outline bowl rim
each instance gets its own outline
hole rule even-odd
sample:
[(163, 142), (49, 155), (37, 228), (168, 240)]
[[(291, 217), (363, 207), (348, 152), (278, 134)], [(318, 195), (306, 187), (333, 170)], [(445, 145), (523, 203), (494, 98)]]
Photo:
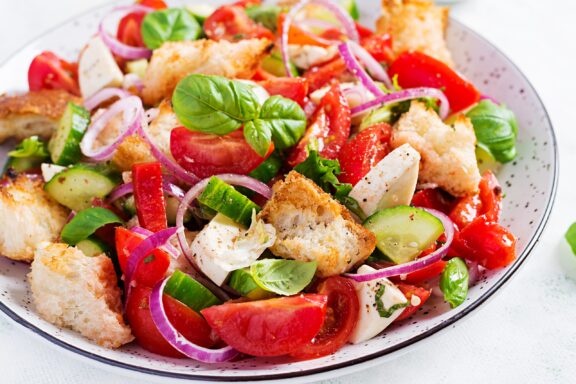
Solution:
[[(462, 311), (422, 333), (408, 339), (396, 345), (371, 354), (347, 361), (328, 366), (292, 372), (269, 374), (255, 377), (243, 375), (224, 377), (204, 375), (195, 373), (189, 373), (169, 372), (122, 362), (90, 352), (67, 342), (52, 335), (21, 317), (0, 300), (0, 310), (18, 324), (49, 342), (74, 354), (88, 359), (93, 362), (152, 376), (192, 381), (219, 382), (255, 382), (285, 380), (324, 374), (372, 362), (411, 346), (444, 330), (480, 307), (511, 279), (511, 278), (524, 263), (538, 242), (549, 220), (554, 205), (557, 192), (559, 175), (559, 157), (557, 140), (552, 121), (546, 107), (536, 89), (521, 69), (497, 46), (476, 31), (451, 16), (450, 22), (491, 46), (497, 54), (503, 57), (524, 79), (535, 96), (543, 110), (545, 118), (550, 127), (553, 151), (553, 175), (551, 192), (548, 197), (542, 218), (538, 224), (534, 234), (516, 261), (491, 288), (486, 291), (475, 301)], [(0, 71), (12, 59), (42, 37), (81, 17), (117, 4), (119, 0), (113, 0), (107, 3), (93, 7), (75, 15), (44, 31), (8, 55), (6, 59), (0, 62)]]

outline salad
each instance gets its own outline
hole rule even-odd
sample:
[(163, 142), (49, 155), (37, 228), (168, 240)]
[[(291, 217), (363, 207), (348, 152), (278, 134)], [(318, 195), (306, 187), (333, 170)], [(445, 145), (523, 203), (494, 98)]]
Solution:
[(425, 0), (385, 1), (375, 31), (359, 23), (359, 10), (354, 0), (320, 0), (284, 1), (274, 4), (243, 0), (217, 7), (208, 4), (169, 8), (163, 0), (142, 0), (133, 5), (117, 7), (103, 19), (73, 63), (47, 51), (37, 55), (28, 67), (29, 93), (0, 95), (0, 140), (19, 140), (8, 156), (0, 187), (0, 255), (30, 264), (29, 282), (35, 307), (41, 317), (58, 326), (69, 328), (102, 346), (116, 349), (133, 341), (154, 354), (214, 363), (252, 356), (290, 356), (296, 359), (311, 359), (334, 353), (349, 343), (363, 343), (421, 310), (432, 294), (441, 296), (453, 309), (463, 303), (481, 270), (502, 268), (514, 261), (516, 237), (499, 223), (504, 194), (493, 172), (516, 157), (517, 122), (512, 111), (479, 90), (455, 70), (444, 36), (448, 10)]

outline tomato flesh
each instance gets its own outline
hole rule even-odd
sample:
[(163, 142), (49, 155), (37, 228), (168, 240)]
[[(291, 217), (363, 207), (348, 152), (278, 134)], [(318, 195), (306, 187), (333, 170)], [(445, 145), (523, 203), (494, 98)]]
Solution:
[[(410, 303), (410, 305), (404, 309), (396, 321), (400, 321), (406, 319), (414, 314), (427, 301), (431, 294), (431, 290), (426, 289), (411, 285), (402, 283), (398, 283), (397, 286), (399, 290), (403, 293), (406, 298)], [(412, 305), (413, 297), (414, 296), (418, 297), (419, 301), (418, 305)]]
[[(327, 41), (319, 38), (315, 35), (303, 29), (292, 23), (288, 31), (288, 40), (289, 44), (302, 45), (309, 45), (323, 47), (328, 47), (329, 45)], [(278, 31), (282, 32), (283, 30), (284, 21), (286, 16), (285, 14), (280, 14), (278, 22)]]
[(269, 30), (261, 25), (257, 24), (249, 18), (242, 6), (234, 5), (225, 5), (220, 7), (207, 18), (204, 23), (204, 29), (206, 36), (210, 39), (218, 41), (220, 40), (237, 41), (244, 39), (257, 38), (266, 38), (270, 40), (274, 40), (274, 34)]
[(386, 34), (381, 34), (377, 35), (375, 34), (361, 39), (361, 46), (373, 56), (373, 58), (379, 62), (392, 62), (394, 57), (394, 53), (392, 49), (392, 39), (390, 35)]
[(167, 221), (162, 176), (162, 167), (158, 161), (153, 163), (142, 163), (133, 165), (132, 170), (135, 203), (139, 224), (144, 228), (153, 232), (157, 232), (167, 228)]
[(301, 78), (275, 77), (277, 78), (270, 79), (260, 82), (260, 85), (265, 88), (270, 95), (279, 95), (295, 101), (302, 107), (304, 107), (308, 92), (308, 83), (305, 78)]
[(440, 189), (436, 188), (430, 188), (428, 189), (421, 190), (415, 193), (412, 199), (411, 205), (417, 207), (434, 209), (444, 213), (449, 214), (452, 210), (455, 204), (454, 198), (449, 195)]
[(28, 72), (28, 81), (30, 91), (39, 91), (43, 89), (57, 89), (66, 91), (79, 97), (80, 93), (77, 78), (77, 65), (74, 63), (70, 63), (61, 59), (52, 52), (45, 51), (35, 57), (31, 63)]
[(144, 47), (144, 44), (141, 32), (141, 27), (143, 20), (146, 15), (146, 12), (131, 12), (124, 16), (120, 21), (118, 25), (117, 34), (117, 39), (121, 42), (127, 45), (137, 47)]
[(309, 84), (309, 91), (313, 92), (324, 87), (332, 80), (341, 76), (346, 70), (346, 66), (344, 62), (341, 58), (339, 58), (324, 64), (312, 67), (304, 73), (303, 77), (307, 79)]
[(228, 303), (204, 309), (201, 312), (212, 328), (224, 342), (241, 352), (254, 356), (278, 356), (287, 354), (300, 349), (311, 341), (317, 335), (321, 328), (325, 318), (328, 296), (315, 294), (304, 294), (302, 295), (250, 302), (238, 303)]

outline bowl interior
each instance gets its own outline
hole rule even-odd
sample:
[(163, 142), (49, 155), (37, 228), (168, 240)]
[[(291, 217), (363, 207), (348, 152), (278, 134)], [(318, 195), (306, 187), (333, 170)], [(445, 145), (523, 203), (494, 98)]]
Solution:
[[(347, 346), (334, 355), (311, 361), (297, 362), (282, 358), (250, 358), (240, 361), (214, 365), (201, 364), (191, 360), (169, 359), (150, 354), (136, 346), (128, 346), (114, 351), (98, 347), (75, 333), (57, 328), (39, 318), (30, 302), (30, 294), (26, 280), (28, 265), (0, 258), (0, 308), (14, 319), (50, 341), (87, 357), (113, 365), (147, 373), (190, 379), (249, 381), (300, 376), (348, 366), (392, 353), (428, 336), (451, 324), (480, 305), (505, 282), (525, 258), (534, 244), (546, 221), (554, 195), (557, 169), (555, 144), (553, 130), (544, 108), (536, 93), (522, 73), (507, 58), (488, 42), (453, 19), (447, 32), (449, 43), (459, 70), (485, 93), (507, 104), (517, 115), (520, 127), (518, 142), (519, 158), (501, 168), (498, 175), (505, 194), (502, 223), (518, 236), (518, 258), (514, 264), (505, 269), (484, 274), (471, 290), (465, 303), (453, 311), (437, 297), (411, 318), (389, 328), (378, 337), (365, 343)], [(66, 57), (75, 58), (85, 41), (94, 33), (101, 18), (110, 10), (110, 5), (82, 15), (44, 34), (18, 52), (0, 68), (0, 92), (26, 90), (26, 69), (33, 56), (44, 50), (52, 50)], [(379, 1), (359, 1), (364, 19), (373, 19), (378, 13)], [(4, 160), (8, 145), (0, 146), (0, 159)]]

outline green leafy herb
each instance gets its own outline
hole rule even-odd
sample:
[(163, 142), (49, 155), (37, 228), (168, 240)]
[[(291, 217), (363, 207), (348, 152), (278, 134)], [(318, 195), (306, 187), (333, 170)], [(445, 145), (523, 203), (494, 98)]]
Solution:
[(250, 146), (259, 156), (264, 157), (267, 153), (270, 147), (271, 141), (272, 141), (271, 132), (269, 128), (264, 121), (258, 119), (249, 122), (244, 125), (243, 133), (246, 141)]
[(311, 281), (314, 276), (317, 265), (315, 261), (309, 262), (305, 262), (293, 260), (275, 259), (264, 259), (253, 263), (250, 268), (250, 272), (255, 281), (262, 289), (282, 295), (288, 296), (293, 295), (303, 290)]
[(74, 245), (90, 236), (99, 228), (105, 225), (115, 223), (122, 224), (122, 220), (119, 217), (109, 210), (101, 207), (91, 207), (83, 210), (79, 212), (66, 224), (62, 230), (61, 235), (62, 240), (67, 244)]
[(272, 96), (266, 100), (262, 107), (258, 120), (264, 126), (271, 132), (272, 139), (277, 149), (284, 149), (295, 145), (303, 134), (306, 128), (306, 115), (300, 106), (292, 100), (279, 96)]
[(399, 303), (393, 305), (388, 308), (385, 308), (382, 298), (385, 292), (385, 288), (386, 288), (385, 284), (381, 284), (375, 296), (375, 301), (377, 310), (380, 316), (384, 318), (388, 318), (393, 315), (396, 310), (407, 307), (409, 304), (409, 302)]
[(576, 223), (573, 223), (569, 228), (565, 234), (565, 238), (571, 248), (573, 253), (576, 255)]
[(487, 99), (481, 101), (465, 115), (472, 121), (477, 139), (478, 145), (491, 154), (498, 162), (505, 163), (514, 159), (517, 155), (516, 146), (516, 138), (518, 131), (518, 125), (514, 113), (502, 104), (498, 105)]
[(143, 262), (146, 264), (151, 263), (155, 258), (153, 254), (152, 254), (148, 256), (143, 259)]
[(277, 28), (278, 22), (278, 17), (282, 11), (281, 7), (274, 5), (256, 5), (254, 6), (250, 6), (246, 8), (246, 13), (250, 18), (256, 22), (261, 24), (265, 27), (275, 33)]
[(461, 258), (455, 257), (448, 261), (441, 275), (440, 282), (440, 288), (444, 295), (444, 299), (449, 303), (453, 309), (463, 303), (467, 297), (469, 281), (469, 276), (467, 267), (465, 263)]
[(198, 312), (205, 308), (215, 305), (221, 304), (221, 301), (209, 290), (196, 280), (187, 274), (177, 269), (171, 276), (165, 286), (164, 293), (178, 300), (189, 307)]
[(32, 136), (25, 139), (15, 147), (12, 151), (8, 152), (8, 156), (15, 158), (28, 158), (32, 157), (45, 159), (49, 157), (49, 152), (48, 152), (46, 144), (37, 137), (39, 136)]
[(165, 41), (185, 41), (198, 39), (202, 31), (202, 28), (196, 19), (189, 11), (179, 8), (170, 8), (152, 12), (146, 15), (142, 23), (141, 29), (143, 40), (146, 46), (151, 49), (158, 49)]

